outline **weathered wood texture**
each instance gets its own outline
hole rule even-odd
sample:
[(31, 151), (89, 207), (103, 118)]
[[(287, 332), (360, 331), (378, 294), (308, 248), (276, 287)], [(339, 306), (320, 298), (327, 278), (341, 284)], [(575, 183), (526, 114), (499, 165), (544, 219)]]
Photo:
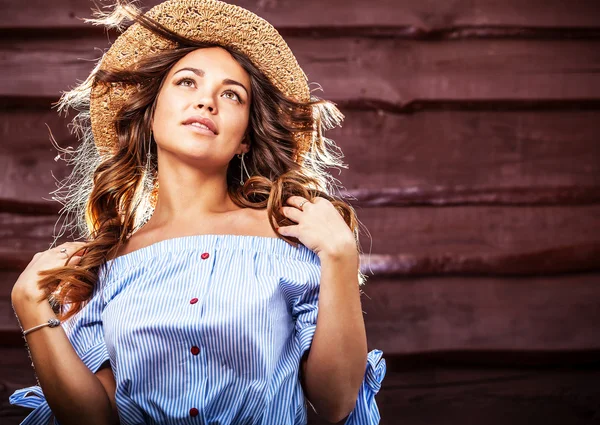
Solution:
[[(357, 206), (460, 205), (492, 204), (501, 205), (583, 204), (600, 202), (600, 113), (596, 111), (525, 111), (499, 113), (494, 111), (429, 111), (416, 114), (401, 114), (347, 109), (344, 125), (328, 133), (343, 150), (349, 169), (331, 171), (357, 199)], [(67, 123), (73, 116), (59, 117), (55, 110), (32, 108), (0, 111), (0, 174), (0, 211), (58, 213), (60, 204), (48, 201), (56, 187), (53, 176), (59, 179), (67, 175), (69, 170), (63, 160), (55, 160), (58, 153), (50, 141), (51, 133), (62, 148), (77, 147), (77, 140), (67, 132)]]
[[(491, 367), (483, 368), (472, 368), (434, 364), (416, 366), (388, 356), (388, 371), (377, 399), (382, 419), (380, 425), (433, 425), (479, 424), (504, 425), (508, 423), (515, 425), (528, 425), (542, 423), (550, 425), (588, 425), (600, 421), (600, 408), (597, 402), (600, 398), (600, 387), (597, 383), (600, 378), (600, 366), (596, 364), (577, 367), (560, 366), (540, 368)], [(8, 398), (14, 390), (37, 384), (25, 347), (0, 347), (0, 415), (3, 425), (17, 425), (31, 410), (9, 405)], [(320, 420), (309, 408), (309, 425), (323, 425), (328, 422)]]
[[(429, 103), (517, 102), (526, 103), (555, 102), (584, 102), (600, 100), (600, 41), (586, 40), (539, 41), (533, 40), (493, 40), (451, 41), (440, 43), (401, 40), (389, 38), (319, 38), (291, 37), (287, 40), (311, 82), (318, 82), (325, 89), (314, 93), (341, 103), (381, 108), (394, 111), (410, 110)], [(87, 76), (92, 69), (103, 48), (108, 47), (106, 37), (82, 37), (74, 44), (71, 37), (42, 39), (7, 39), (0, 41), (0, 72), (4, 77), (0, 82), (0, 98), (45, 98), (55, 100), (59, 94)]]
[[(598, 269), (597, 259), (600, 229), (600, 205), (564, 207), (560, 206), (509, 208), (491, 206), (440, 208), (415, 207), (407, 208), (370, 208), (359, 210), (359, 216), (366, 231), (361, 241), (364, 256), (362, 265), (367, 273), (372, 266), (378, 272), (387, 272), (381, 265), (382, 261), (396, 261), (395, 273), (402, 275), (444, 274), (448, 273), (533, 274), (591, 270)], [(35, 252), (47, 249), (52, 241), (58, 216), (49, 215), (40, 216), (0, 213), (3, 237), (0, 241), (0, 265), (17, 269), (24, 267)], [(487, 269), (478, 269), (476, 262), (482, 267), (488, 263)], [(555, 260), (562, 260), (563, 264), (555, 264)]]
[[(311, 81), (319, 82), (325, 91), (314, 93), (337, 102), (347, 116), (344, 126), (328, 134), (342, 149), (350, 169), (337, 176), (353, 197), (360, 218), (371, 236), (362, 235), (362, 268), (369, 276), (362, 299), (370, 347), (384, 350), (389, 370), (378, 398), (383, 424), (579, 424), (600, 423), (599, 363), (600, 249), (600, 8), (596, 0), (558, 1), (493, 1), (344, 0), (293, 2), (240, 0), (236, 3), (259, 13), (282, 32)], [(52, 174), (60, 180), (68, 171), (49, 141), (47, 123), (62, 147), (78, 145), (50, 105), (63, 92), (85, 78), (116, 33), (83, 23), (78, 17), (89, 17), (91, 2), (80, 0), (28, 1), (7, 0), (0, 4), (0, 193), (0, 340), (0, 423), (18, 423), (29, 410), (7, 406), (9, 393), (36, 382), (10, 302), (11, 287), (34, 253), (50, 246), (60, 206), (48, 200), (55, 187)], [(574, 364), (596, 361), (589, 367), (515, 369), (515, 365), (546, 363), (567, 354)], [(463, 361), (463, 368), (424, 363), (430, 359)], [(490, 368), (501, 357), (505, 368)], [(310, 424), (321, 423), (312, 415)], [(143, 1), (147, 7), (159, 1)]]
[[(290, 2), (276, 1), (234, 0), (232, 2), (256, 13), (270, 22), (280, 30), (293, 29), (306, 29), (312, 31), (323, 27), (344, 28), (388, 29), (405, 28), (400, 34), (412, 35), (459, 28), (471, 29), (474, 34), (473, 27), (510, 28), (522, 28), (515, 35), (522, 34), (523, 30), (557, 28), (563, 30), (573, 28), (591, 28), (600, 27), (600, 13), (596, 0), (579, 0), (568, 2), (557, 0), (542, 2), (537, 0), (524, 2), (515, 0), (499, 2), (492, 0), (480, 0), (475, 4), (468, 0), (462, 0), (449, 2), (409, 0), (376, 0), (368, 2), (356, 0), (329, 0), (325, 6), (321, 1)], [(29, 0), (26, 9), (18, 0), (4, 0), (2, 4), (3, 13), (0, 17), (0, 28), (63, 28), (80, 30), (92, 26), (83, 22), (82, 18), (90, 18), (92, 2), (81, 0), (53, 0), (51, 9), (44, 0)], [(161, 1), (160, 0), (147, 0), (142, 3), (146, 10)], [(106, 0), (102, 0), (95, 3), (106, 4)]]
[[(600, 337), (596, 326), (600, 318), (600, 273), (528, 278), (460, 277), (434, 277), (391, 279), (372, 277), (363, 289), (362, 303), (369, 342), (372, 347), (381, 349), (388, 355), (436, 353), (466, 350), (477, 351), (555, 351), (560, 352), (571, 351), (600, 350)], [(18, 272), (0, 272), (0, 332), (13, 344), (19, 344), (18, 325), (10, 304), (10, 289), (18, 277)]]
[(455, 277), (408, 279), (371, 279), (364, 291), (366, 296), (363, 302), (368, 338), (383, 350), (394, 354), (421, 353), (436, 351), (454, 351), (463, 349), (489, 351), (515, 350), (528, 351), (553, 350), (558, 351), (594, 349), (600, 348), (600, 338), (596, 324), (600, 318), (600, 302), (599, 273), (567, 276), (515, 278), (507, 279), (484, 277)]

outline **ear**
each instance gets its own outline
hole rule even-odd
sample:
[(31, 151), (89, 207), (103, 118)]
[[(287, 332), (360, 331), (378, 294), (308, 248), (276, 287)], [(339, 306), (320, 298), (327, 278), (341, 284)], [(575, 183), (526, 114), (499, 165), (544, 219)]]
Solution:
[(248, 153), (250, 149), (250, 141), (246, 138), (244, 138), (240, 143), (240, 144), (236, 153), (236, 154), (240, 155), (243, 153)]

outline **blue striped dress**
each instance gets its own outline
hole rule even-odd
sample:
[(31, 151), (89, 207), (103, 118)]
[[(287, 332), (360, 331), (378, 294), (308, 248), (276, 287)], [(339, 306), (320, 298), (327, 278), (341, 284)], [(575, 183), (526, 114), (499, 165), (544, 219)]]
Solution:
[[(245, 424), (302, 425), (307, 423), (307, 406), (299, 377), (301, 356), (310, 348), (316, 326), (320, 277), (320, 261), (315, 253), (301, 244), (296, 248), (280, 239), (270, 237), (210, 234), (180, 237), (164, 240), (108, 261), (100, 268), (99, 279), (90, 302), (79, 312), (62, 325), (77, 354), (92, 372), (96, 372), (104, 361), (109, 360), (116, 379), (116, 401), (122, 425), (155, 424)], [(380, 350), (369, 351), (367, 366), (355, 408), (345, 421), (346, 425), (377, 424), (381, 420), (375, 398), (385, 374), (386, 366)], [(14, 391), (9, 403), (34, 409), (21, 424), (48, 425), (52, 414), (39, 385)]]

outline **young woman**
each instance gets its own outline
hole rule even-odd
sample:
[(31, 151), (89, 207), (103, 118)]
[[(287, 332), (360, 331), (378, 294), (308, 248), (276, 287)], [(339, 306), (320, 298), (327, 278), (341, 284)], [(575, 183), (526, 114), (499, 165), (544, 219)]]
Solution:
[(64, 182), (62, 199), (84, 241), (68, 242), (35, 255), (12, 289), (12, 302), (24, 333), (40, 385), (15, 391), (9, 402), (35, 409), (22, 424), (112, 424), (306, 424), (306, 401), (327, 421), (351, 424), (377, 424), (380, 418), (375, 398), (386, 372), (381, 350), (368, 352), (360, 302), (358, 223), (352, 207), (331, 192), (337, 187), (325, 168), (343, 165), (334, 143), (322, 134), (343, 119), (333, 104), (311, 97), (304, 74), (284, 41), (271, 25), (245, 9), (214, 0), (170, 0), (142, 14), (123, 3), (95, 22), (119, 26), (127, 16), (135, 21), (106, 52), (86, 82), (61, 98), (61, 106), (80, 110), (74, 124), (81, 137), (72, 175)]

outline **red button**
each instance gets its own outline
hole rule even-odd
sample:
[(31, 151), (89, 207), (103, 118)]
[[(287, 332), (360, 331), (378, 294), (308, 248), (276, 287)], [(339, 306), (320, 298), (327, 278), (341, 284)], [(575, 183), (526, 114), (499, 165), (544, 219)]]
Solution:
[(190, 416), (194, 417), (198, 415), (199, 413), (198, 409), (196, 408), (191, 408), (189, 412), (190, 414)]
[(190, 300), (190, 304), (194, 304), (198, 302), (198, 298), (193, 298)]
[(209, 257), (209, 253), (205, 252), (206, 253), (201, 254), (201, 258), (203, 259), (207, 259)]
[(191, 349), (191, 353), (194, 355), (198, 355), (200, 351), (200, 350), (197, 346), (193, 346)]

